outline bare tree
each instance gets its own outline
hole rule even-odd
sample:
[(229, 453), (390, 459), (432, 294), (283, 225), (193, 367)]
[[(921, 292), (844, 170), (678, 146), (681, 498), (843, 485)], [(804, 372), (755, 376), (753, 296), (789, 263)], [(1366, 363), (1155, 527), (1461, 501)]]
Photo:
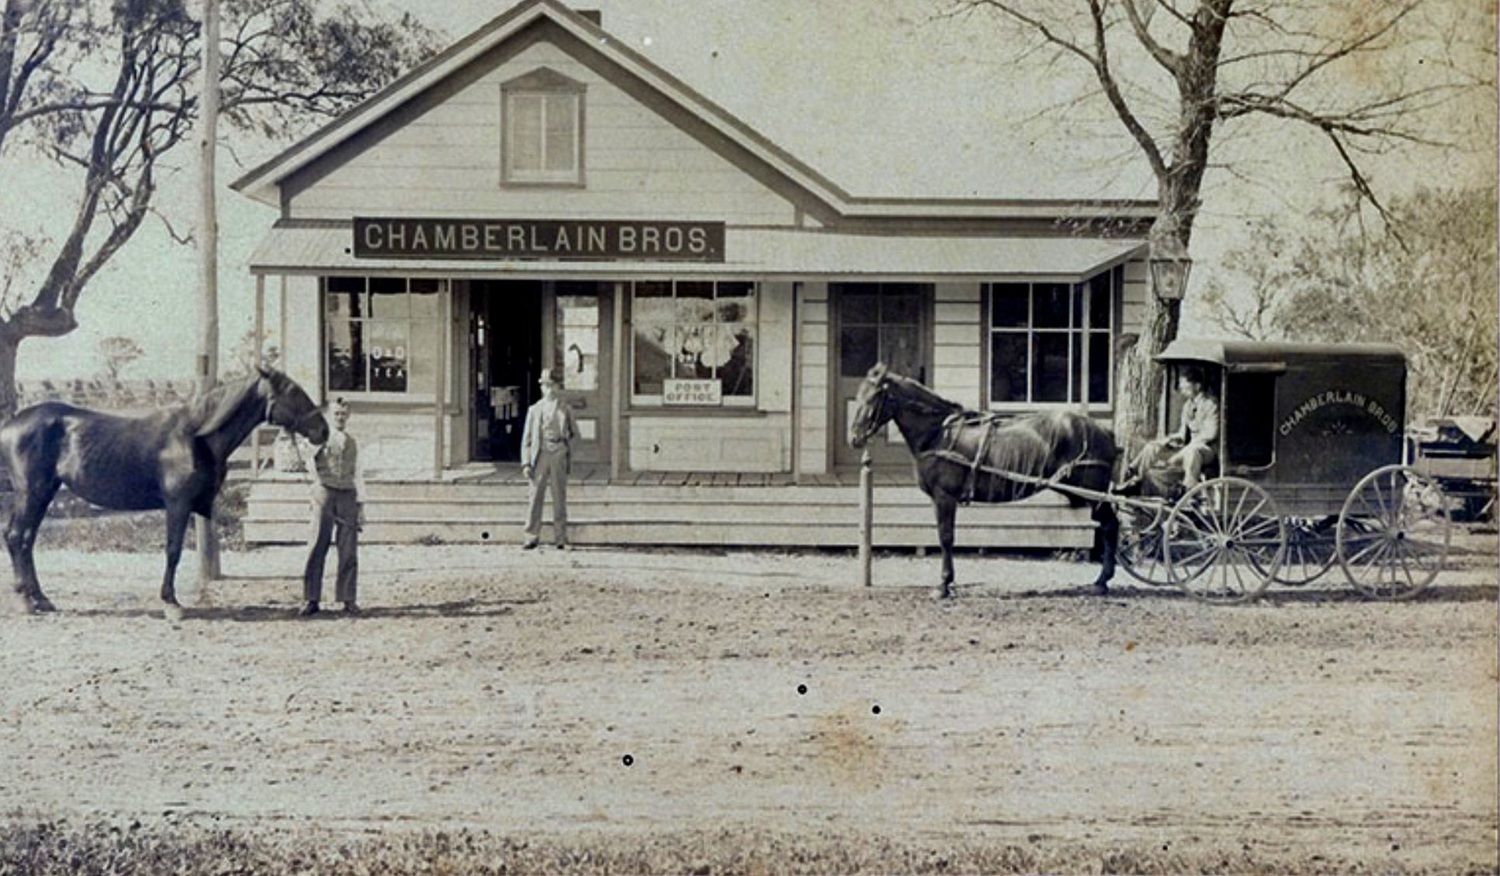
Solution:
[[(948, 0), (947, 15), (969, 19), (988, 11), (1061, 60), (1077, 63), (1155, 175), (1160, 212), (1148, 236), (1155, 251), (1186, 254), (1190, 249), (1205, 178), (1222, 135), (1249, 121), (1285, 124), (1315, 133), (1340, 161), (1354, 190), (1383, 214), (1385, 207), (1372, 184), (1368, 163), (1373, 155), (1407, 144), (1441, 145), (1423, 126), (1427, 114), (1468, 88), (1493, 89), (1493, 50), (1477, 53), (1433, 52), (1445, 62), (1395, 76), (1378, 67), (1383, 54), (1419, 40), (1447, 42), (1449, 50), (1477, 31), (1479, 41), (1493, 38), (1493, 5), (1402, 0), (1384, 2), (1252, 0)], [(1141, 435), (1156, 422), (1164, 371), (1152, 360), (1178, 333), (1182, 301), (1152, 297), (1148, 302), (1143, 335), (1125, 357), (1116, 425), (1126, 435)], [(1477, 15), (1477, 23), (1455, 24), (1443, 15)]]
[[(49, 254), (50, 264), (33, 289), (7, 288), (0, 302), (0, 417), (15, 411), (15, 365), (21, 343), (28, 338), (63, 336), (77, 327), (75, 308), (87, 285), (136, 232), (152, 210), (159, 169), (189, 135), (197, 114), (200, 26), (183, 0), (4, 0), (0, 20), (0, 166), (12, 165), (6, 175), (16, 179), (20, 162), (48, 159), (71, 176), (77, 188), (56, 213), (67, 218), (61, 238), (44, 243), (25, 241), (31, 252)], [(373, 92), (433, 50), (433, 34), (408, 17), (396, 22), (371, 21), (367, 9), (342, 6), (322, 15), (317, 0), (225, 0), (221, 104), (227, 121), (262, 135), (286, 135), (294, 118), (333, 115)], [(5, 252), (21, 252), (13, 240)]]

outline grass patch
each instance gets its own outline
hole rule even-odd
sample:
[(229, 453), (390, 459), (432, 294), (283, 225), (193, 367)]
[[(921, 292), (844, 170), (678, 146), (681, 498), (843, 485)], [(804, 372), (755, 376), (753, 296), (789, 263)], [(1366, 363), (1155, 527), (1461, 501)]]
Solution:
[[(581, 841), (527, 840), (468, 830), (345, 835), (272, 829), (257, 831), (192, 826), (95, 823), (74, 825), (64, 821), (21, 821), (0, 825), (0, 871), (45, 876), (90, 876), (121, 873), (232, 876), (246, 874), (316, 873), (325, 876), (384, 874), (464, 874), (585, 876), (620, 873), (726, 874), (853, 874), (1050, 873), (1147, 874), (1254, 873), (1269, 876), (1335, 872), (1351, 874), (1426, 874), (1393, 861), (1360, 863), (1313, 856), (1300, 859), (1262, 859), (1253, 852), (1179, 854), (1168, 849), (1058, 849), (1040, 842), (1027, 845), (909, 842), (873, 837), (787, 836), (727, 829), (713, 833), (671, 833)], [(1444, 873), (1493, 873), (1486, 865), (1442, 868)]]

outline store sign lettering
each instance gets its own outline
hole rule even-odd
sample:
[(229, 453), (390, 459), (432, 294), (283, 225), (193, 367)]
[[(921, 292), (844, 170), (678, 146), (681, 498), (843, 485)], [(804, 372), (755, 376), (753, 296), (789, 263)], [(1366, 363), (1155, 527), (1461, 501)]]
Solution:
[(1280, 435), (1287, 436), (1309, 415), (1329, 405), (1340, 405), (1351, 406), (1366, 413), (1378, 421), (1389, 433), (1394, 434), (1399, 430), (1399, 422), (1394, 414), (1388, 412), (1378, 400), (1367, 397), (1361, 393), (1345, 390), (1329, 390), (1311, 395), (1294, 408), (1290, 414), (1281, 422), (1278, 430)]
[(725, 229), (723, 222), (683, 222), (501, 219), (473, 220), (408, 218), (355, 218), (353, 255), (357, 258), (627, 260), (723, 262)]
[(718, 405), (722, 403), (720, 381), (715, 379), (666, 379), (663, 385), (663, 403), (669, 405)]

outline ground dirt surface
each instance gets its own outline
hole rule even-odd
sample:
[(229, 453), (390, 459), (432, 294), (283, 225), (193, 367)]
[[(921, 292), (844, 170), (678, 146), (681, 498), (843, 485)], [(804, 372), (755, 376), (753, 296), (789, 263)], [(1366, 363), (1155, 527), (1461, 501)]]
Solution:
[[(1012, 847), (1029, 850), (1135, 850), (1191, 868), (1385, 872), (1495, 872), (1497, 833), (1496, 537), (1470, 537), (1453, 567), (1414, 602), (1366, 602), (1332, 574), (1300, 590), (1274, 588), (1256, 605), (1210, 606), (1122, 579), (1107, 598), (1088, 593), (1095, 566), (1061, 559), (960, 555), (955, 600), (932, 600), (938, 560), (906, 554), (876, 557), (873, 587), (863, 588), (851, 553), (520, 549), (516, 546), (366, 546), (361, 552), (363, 614), (297, 618), (301, 549), (271, 548), (225, 554), (225, 581), (183, 588), (188, 618), (166, 622), (155, 597), (161, 562), (156, 555), (40, 550), (42, 583), (60, 611), (44, 616), (0, 615), (0, 813), (4, 822), (126, 820), (341, 838), (464, 829), (576, 847), (649, 842), (653, 836), (773, 837), (777, 848), (878, 841), (890, 848)], [(761, 859), (769, 873), (793, 869), (774, 857)]]

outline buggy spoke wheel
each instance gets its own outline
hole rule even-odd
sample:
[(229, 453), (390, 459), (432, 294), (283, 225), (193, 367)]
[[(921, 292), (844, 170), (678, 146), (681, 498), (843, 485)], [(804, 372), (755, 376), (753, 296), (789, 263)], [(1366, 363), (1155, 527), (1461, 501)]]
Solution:
[(1392, 600), (1410, 598), (1429, 586), (1445, 565), (1451, 539), (1451, 524), (1446, 497), (1436, 481), (1409, 467), (1394, 464), (1373, 471), (1356, 484), (1345, 501), (1338, 520), (1336, 535), (1336, 555), (1351, 585), (1369, 597)]
[(1270, 495), (1258, 485), (1240, 478), (1226, 477), (1203, 482), (1187, 492), (1173, 507), (1164, 524), (1164, 558), (1171, 581), (1193, 597), (1209, 603), (1239, 603), (1258, 597), (1279, 569), (1287, 551), (1287, 527)]
[[(1320, 519), (1294, 518), (1287, 521), (1287, 550), (1280, 566), (1273, 574), (1262, 568), (1261, 573), (1269, 579), (1288, 586), (1306, 585), (1320, 577), (1333, 566), (1336, 556), (1334, 525), (1337, 519), (1331, 517)], [(1250, 556), (1251, 563), (1260, 563), (1261, 557), (1256, 553)]]
[(1117, 559), (1121, 567), (1131, 576), (1148, 585), (1168, 586), (1174, 583), (1166, 568), (1162, 539), (1163, 525), (1166, 515), (1165, 505), (1148, 506), (1142, 503), (1124, 506), (1119, 510), (1120, 532)]

